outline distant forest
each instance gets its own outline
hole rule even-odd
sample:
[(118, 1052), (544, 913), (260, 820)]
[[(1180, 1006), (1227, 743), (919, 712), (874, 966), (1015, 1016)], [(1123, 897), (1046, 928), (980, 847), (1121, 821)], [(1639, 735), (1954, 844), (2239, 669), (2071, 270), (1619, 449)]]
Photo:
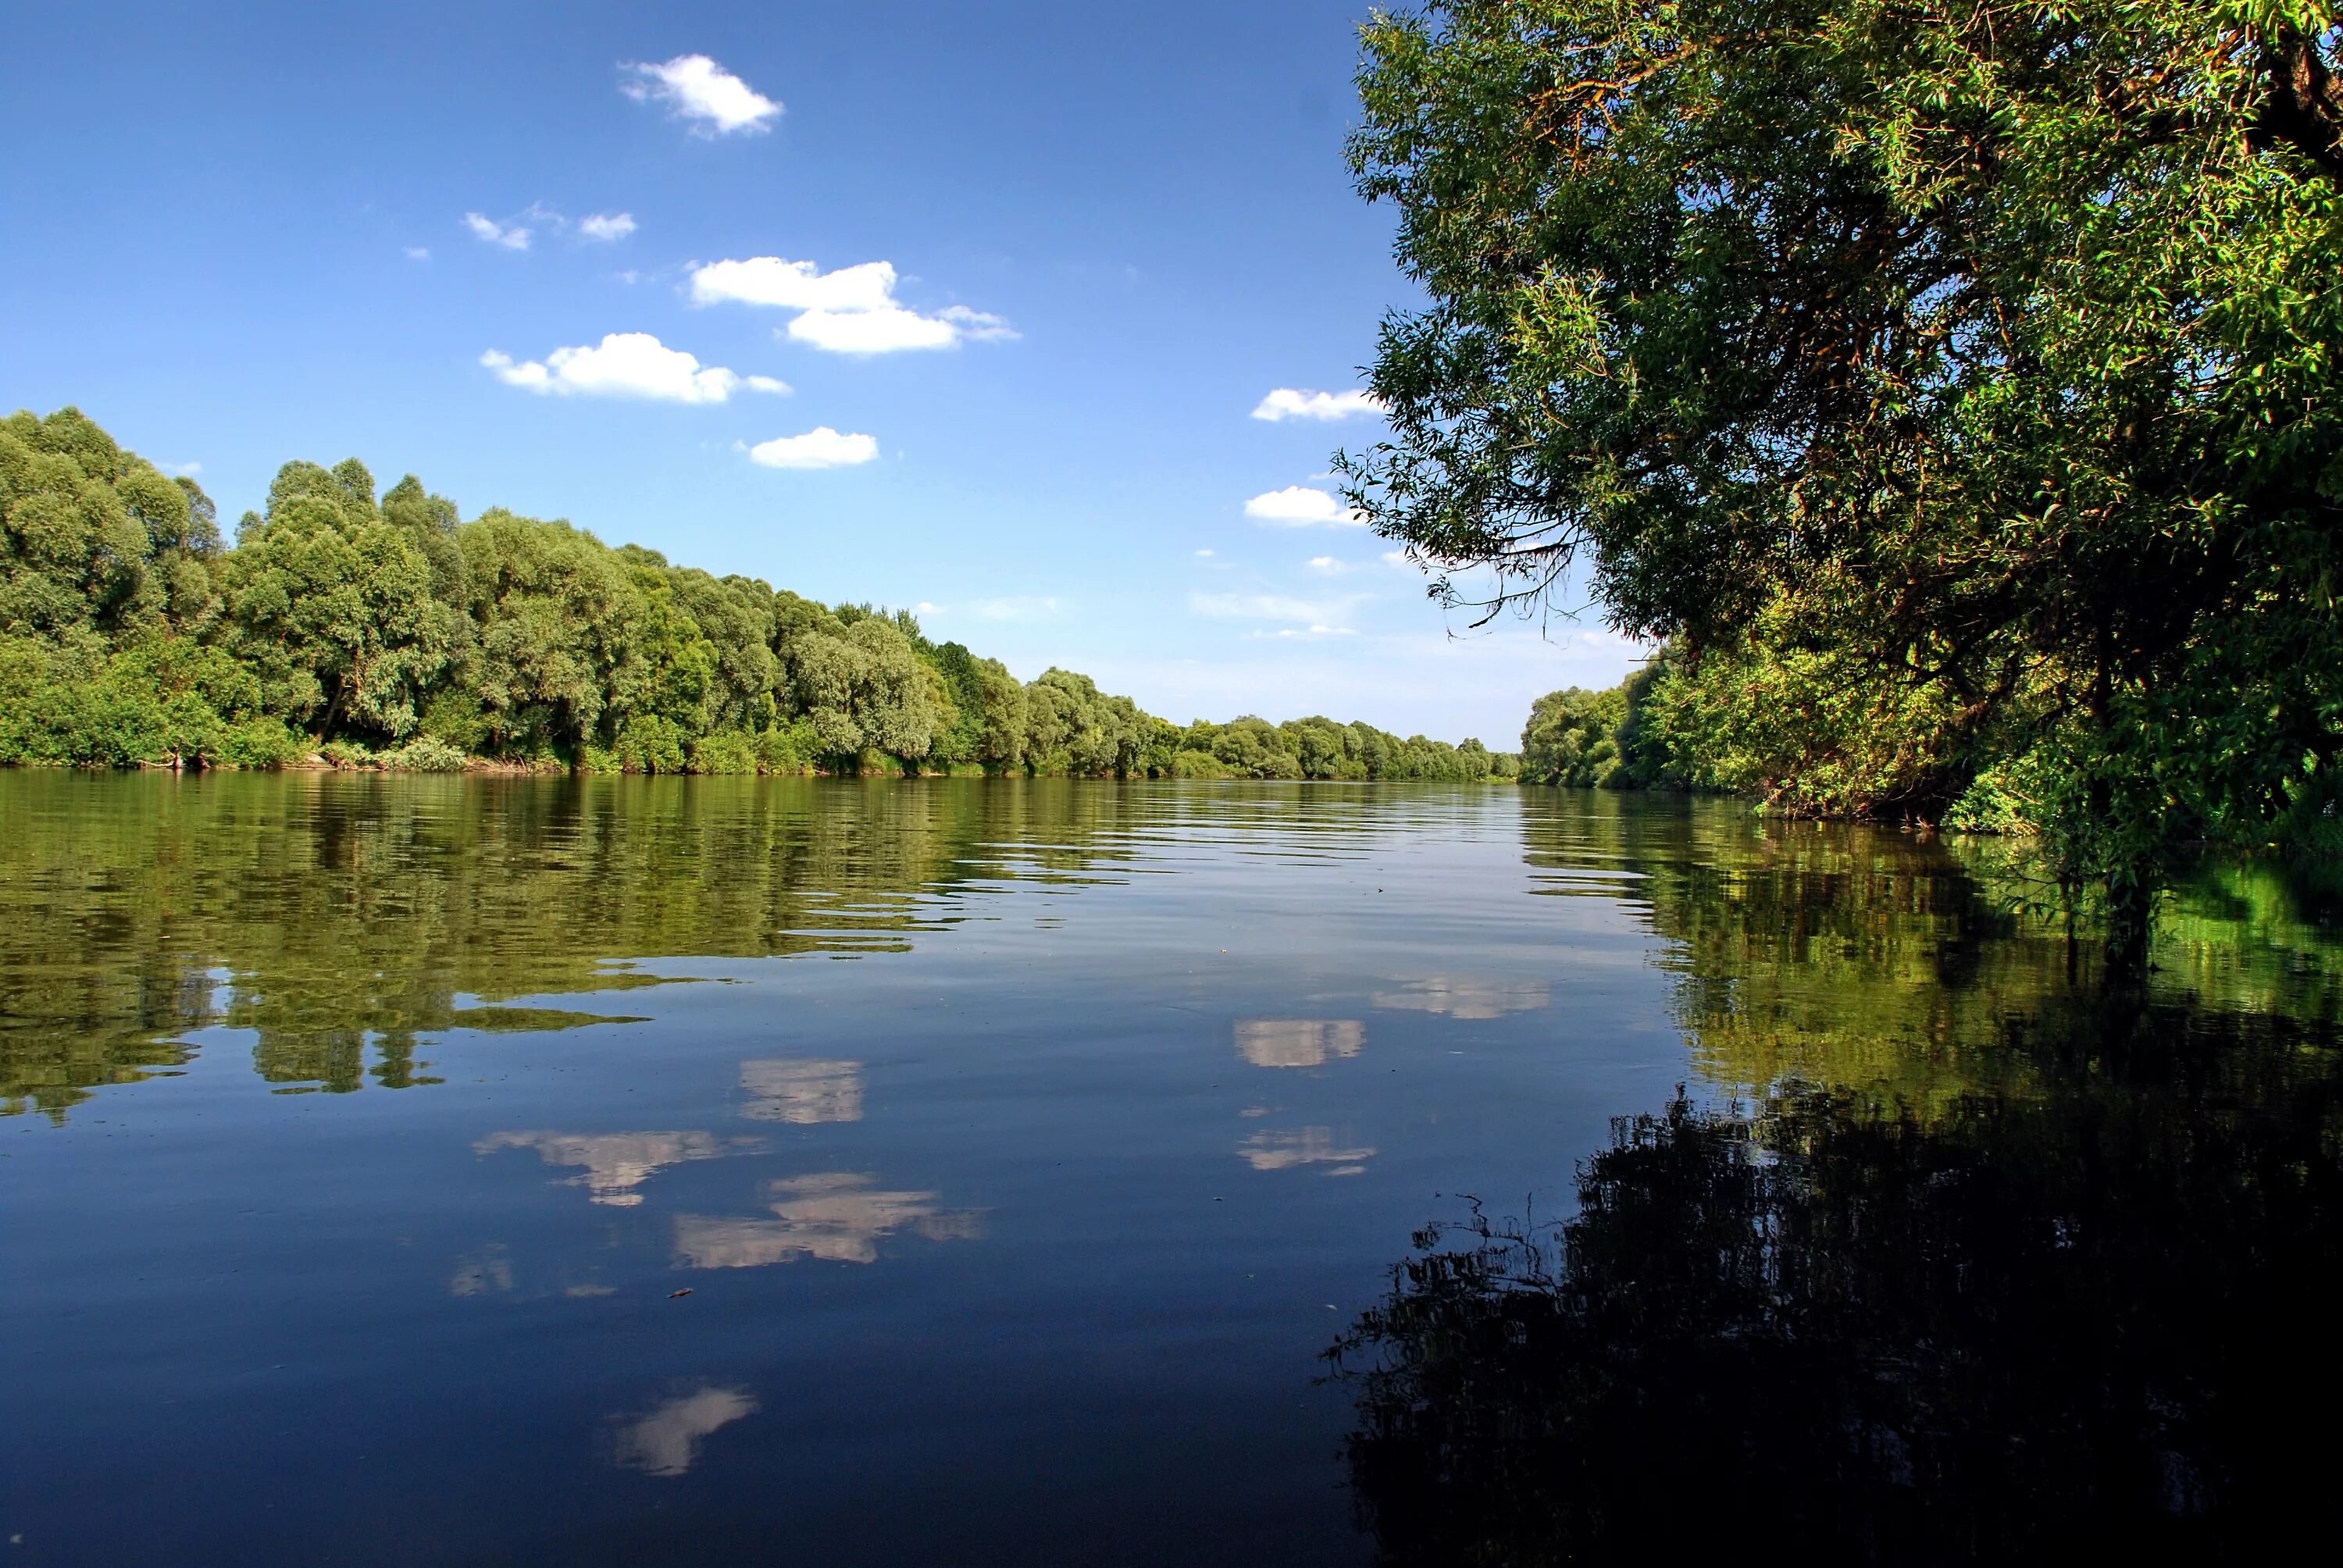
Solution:
[(42, 418), (24, 410), (0, 421), (0, 762), (197, 768), (336, 765), (449, 771), (475, 766), (654, 773), (949, 773), (1473, 781), (1515, 776), (1515, 757), (1318, 718), (1174, 725), (1061, 668), (1021, 683), (1001, 662), (929, 638), (908, 611), (817, 602), (744, 576), (717, 577), (637, 546), (609, 547), (584, 529), (492, 508), (468, 520), (410, 474), (380, 494), (362, 462), (285, 464), (261, 511), (246, 513), (227, 543), (211, 501), (191, 478), (166, 477), (72, 407)]

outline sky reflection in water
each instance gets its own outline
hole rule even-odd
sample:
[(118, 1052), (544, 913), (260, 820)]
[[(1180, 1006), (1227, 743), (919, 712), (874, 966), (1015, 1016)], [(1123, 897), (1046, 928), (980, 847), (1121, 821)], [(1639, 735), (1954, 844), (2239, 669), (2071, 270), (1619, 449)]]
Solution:
[[(1603, 1541), (1586, 1494), (1529, 1483), (1578, 1451), (1508, 1447), (1528, 1391), (1602, 1452), (1665, 1456), (1684, 1420), (1791, 1375), (1765, 1359), (1700, 1364), (1702, 1335), (1811, 1308), (1781, 1261), (1837, 1271), (1869, 1314), (1828, 1320), (1841, 1358), (1795, 1388), (1903, 1387), (1879, 1369), (1929, 1336), (1984, 1392), (1864, 1406), (1862, 1462), (1823, 1452), (1852, 1417), (1826, 1399), (1768, 1432), (1771, 1496), (1874, 1486), (1855, 1555), (1878, 1554), (1949, 1492), (1927, 1470), (1988, 1425), (2051, 1419), (1992, 1394), (1993, 1379), (2072, 1332), (2063, 1318), (1988, 1344), (1957, 1309), (1916, 1320), (1902, 1253), (1843, 1239), (1818, 1217), (1862, 1192), (1866, 1236), (1982, 1217), (2027, 1215), (2054, 1261), (1961, 1276), (2057, 1281), (2060, 1232), (2193, 1266), (2181, 1219), (2221, 1209), (2242, 1247), (2283, 1236), (2296, 1269), (2186, 1306), (2202, 1336), (2308, 1285), (2332, 1252), (2337, 1140), (2268, 1130), (2329, 1127), (2336, 954), (2295, 893), (2253, 870), (2209, 872), (2170, 922), (2153, 995), (2111, 1025), (2057, 936), (2001, 914), (1993, 865), (1890, 834), (1762, 825), (1736, 807), (1494, 790), (1347, 787), (13, 776), (0, 789), (0, 1211), (15, 1271), (0, 1315), (0, 1525), (23, 1560), (751, 1560), (785, 1540), (808, 1561), (1279, 1562), (1535, 1560), (1535, 1542)], [(2023, 1480), (2048, 1498), (2099, 1462), (2166, 1478), (2089, 1495), (2217, 1534), (2252, 1450), (2189, 1415), (2192, 1387), (2252, 1408), (2262, 1384), (2169, 1351), (2130, 1363), (2118, 1392), (2059, 1407), (2077, 1458)], [(2188, 1148), (2244, 1169), (2288, 1154), (2288, 1207), (2198, 1198), (2092, 1208), (2033, 1163), (2089, 1149), (2146, 1192)], [(1639, 1373), (1688, 1412), (1643, 1433), (1539, 1378), (1642, 1355), (1710, 1368), (1707, 1384)], [(1632, 1243), (1674, 1323), (1586, 1313)], [(1736, 1238), (1820, 1226), (1803, 1251), (1685, 1244), (1691, 1216), (1739, 1216)], [(1644, 1205), (1650, 1225), (1552, 1231), (1582, 1203)], [(2135, 1344), (2167, 1344), (2160, 1307), (2122, 1302)], [(2143, 1131), (2118, 1151), (2078, 1138), (2118, 1109)], [(2067, 1282), (2152, 1297), (2137, 1271), (2109, 1266)], [(1416, 1248), (1417, 1228), (1473, 1213), (1499, 1222)], [(1439, 1326), (1485, 1359), (1412, 1360)], [(2107, 1435), (2158, 1399), (2156, 1443)], [(1426, 1523), (1467, 1513), (1495, 1533), (1462, 1542)], [(1623, 1507), (1624, 1469), (1579, 1465)], [(1693, 1122), (1656, 1122), (1684, 1082)], [(1699, 1260), (1747, 1259), (1722, 1286)]]

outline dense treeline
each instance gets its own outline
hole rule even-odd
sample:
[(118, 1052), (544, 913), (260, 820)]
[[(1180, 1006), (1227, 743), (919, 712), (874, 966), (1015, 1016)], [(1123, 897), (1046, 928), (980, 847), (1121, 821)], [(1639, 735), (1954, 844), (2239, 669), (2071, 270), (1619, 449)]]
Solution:
[(716, 577), (636, 546), (609, 547), (582, 529), (493, 508), (469, 520), (410, 475), (380, 494), (363, 463), (288, 463), (228, 544), (200, 487), (162, 475), (74, 408), (42, 418), (22, 411), (0, 422), (0, 761), (203, 767), (327, 762), (438, 770), (488, 762), (598, 771), (739, 773), (973, 771), (1133, 777), (1474, 780), (1512, 774), (1511, 757), (1320, 719), (1171, 725), (1073, 673), (1053, 668), (1029, 684), (957, 643), (933, 643), (908, 612), (819, 603), (743, 576)]
[(1681, 666), (1648, 689), (1714, 783), (1758, 789), (1798, 812), (2000, 822), (2031, 830), (2062, 886), (2098, 888), (2116, 944), (2137, 960), (2155, 893), (2203, 841), (2337, 843), (2343, 836), (2343, 23), (2332, 4), (2085, 0), (2047, 6), (1884, 0), (1438, 0), (1369, 22), (1353, 163), (1363, 194), (1396, 209), (1399, 258), (1427, 300), (1386, 320), (1371, 385), (1391, 415), (1391, 438), (1344, 461), (1349, 501), (1427, 562), (1494, 582), (1483, 608), (1534, 607), (1564, 580), (1585, 585), (1614, 628), (1674, 645)]

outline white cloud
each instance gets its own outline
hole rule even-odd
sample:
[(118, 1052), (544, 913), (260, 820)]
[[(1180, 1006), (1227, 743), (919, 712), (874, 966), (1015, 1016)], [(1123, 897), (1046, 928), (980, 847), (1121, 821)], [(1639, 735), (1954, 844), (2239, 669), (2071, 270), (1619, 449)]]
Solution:
[(620, 212), (616, 214), (594, 214), (581, 220), (578, 226), (578, 235), (588, 240), (611, 242), (625, 238), (636, 231), (639, 226), (629, 213)]
[(1304, 624), (1316, 632), (1332, 631), (1332, 623), (1345, 618), (1359, 598), (1355, 595), (1338, 600), (1309, 600), (1272, 594), (1206, 593), (1191, 593), (1190, 607), (1196, 613), (1215, 618), (1242, 618), (1288, 621)]
[(1006, 621), (1025, 621), (1055, 618), (1059, 611), (1060, 600), (1054, 596), (1017, 596), (980, 600), (972, 606), (973, 612), (981, 618)]
[(911, 310), (895, 300), (898, 272), (888, 261), (861, 263), (823, 273), (815, 263), (769, 256), (719, 260), (692, 269), (691, 297), (695, 304), (739, 303), (799, 312), (787, 327), (787, 338), (830, 352), (861, 355), (950, 347), (963, 341), (1001, 341), (1019, 336), (1004, 317), (957, 305), (930, 315)]
[(507, 226), (477, 212), (467, 212), (463, 221), (471, 233), (482, 242), (518, 251), (526, 251), (529, 246), (532, 233), (528, 228), (517, 225)]
[(866, 434), (842, 434), (825, 425), (799, 436), (774, 438), (747, 449), (751, 460), (764, 467), (790, 469), (817, 469), (859, 465), (871, 461), (880, 454), (875, 437)]
[(722, 404), (737, 390), (786, 394), (787, 385), (769, 376), (740, 376), (724, 367), (702, 367), (689, 352), (665, 347), (655, 336), (642, 333), (608, 334), (598, 347), (565, 347), (555, 350), (543, 361), (517, 362), (498, 349), (485, 352), (478, 361), (508, 384), (538, 393), (635, 397), (694, 404)]
[(181, 476), (193, 477), (200, 474), (203, 466), (198, 460), (186, 463), (172, 466), (173, 472)]
[(789, 322), (787, 337), (833, 353), (869, 354), (948, 347), (957, 342), (960, 333), (952, 323), (894, 307), (875, 310), (842, 311), (818, 309), (805, 311)]
[(920, 600), (913, 608), (915, 614), (923, 617), (947, 613), (947, 608), (929, 601)]
[(739, 260), (722, 260), (695, 267), (691, 275), (691, 299), (699, 305), (730, 302), (789, 309), (845, 311), (888, 309), (893, 307), (892, 293), (898, 279), (895, 268), (886, 261), (867, 262), (822, 273), (813, 261), (790, 261), (776, 256), (759, 256)]
[(1276, 423), (1290, 418), (1332, 421), (1361, 415), (1380, 414), (1385, 407), (1370, 392), (1358, 389), (1337, 393), (1280, 387), (1267, 394), (1252, 412), (1252, 418)]
[(1193, 554), (1199, 558), (1212, 558), (1215, 553), (1212, 548), (1198, 548)]
[(1275, 526), (1291, 527), (1363, 525), (1365, 518), (1358, 511), (1342, 507), (1335, 497), (1325, 491), (1299, 486), (1289, 487), (1253, 497), (1245, 503), (1245, 515)]
[(1382, 553), (1379, 558), (1386, 565), (1394, 568), (1409, 568), (1415, 566), (1403, 549), (1395, 549)]
[(938, 313), (939, 318), (951, 324), (962, 338), (974, 341), (1005, 341), (1017, 339), (1020, 336), (1004, 317), (962, 306), (951, 306)]
[(405, 247), (405, 254), (410, 260), (427, 261), (431, 256), (431, 251), (427, 247), (411, 246)]
[(769, 122), (783, 114), (783, 106), (752, 90), (746, 83), (705, 55), (685, 55), (661, 64), (631, 64), (621, 67), (632, 75), (620, 90), (637, 102), (657, 102), (667, 106), (677, 117), (689, 123), (693, 134), (709, 137), (732, 133), (756, 133), (769, 129)]

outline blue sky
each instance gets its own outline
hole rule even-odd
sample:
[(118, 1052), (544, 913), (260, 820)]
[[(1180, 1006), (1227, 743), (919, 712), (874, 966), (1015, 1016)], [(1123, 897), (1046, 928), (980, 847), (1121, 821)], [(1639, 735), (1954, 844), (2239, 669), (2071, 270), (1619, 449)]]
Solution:
[[(1390, 259), (1390, 218), (1353, 195), (1342, 162), (1360, 6), (1308, 0), (1156, 8), (1086, 4), (951, 5), (20, 6), (0, 56), (0, 407), (79, 406), (157, 464), (190, 466), (232, 519), (287, 458), (362, 457), (384, 484), (410, 470), (472, 514), (498, 504), (820, 598), (922, 606), (924, 624), (1031, 677), (1053, 663), (1086, 672), (1167, 718), (1328, 715), (1509, 747), (1533, 696), (1560, 685), (1615, 682), (1634, 654), (1598, 621), (1460, 635), (1385, 542), (1321, 501), (1331, 452), (1377, 437), (1373, 410), (1344, 412), (1384, 310), (1414, 297)], [(1276, 391), (1330, 394), (1275, 420), (1253, 416)]]

